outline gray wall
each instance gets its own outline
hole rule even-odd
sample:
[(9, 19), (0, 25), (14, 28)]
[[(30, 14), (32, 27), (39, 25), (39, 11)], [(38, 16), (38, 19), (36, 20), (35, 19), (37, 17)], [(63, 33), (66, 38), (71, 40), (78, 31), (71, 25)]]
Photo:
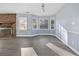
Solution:
[[(77, 4), (72, 4), (74, 3), (70, 4), (65, 4), (64, 8), (56, 14), (56, 35), (61, 38), (61, 36), (58, 30), (58, 28), (59, 24), (65, 28), (68, 32), (68, 45), (72, 47), (74, 49), (79, 52), (79, 4), (75, 3)], [(74, 20), (74, 24), (72, 24), (73, 22)]]
[[(59, 22), (63, 27), (64, 25), (64, 29), (65, 27), (68, 31), (75, 32), (79, 33), (79, 25), (78, 27), (79, 23), (79, 4), (65, 4), (64, 8), (59, 12), (56, 14), (57, 25), (58, 27)], [(74, 19), (75, 24), (73, 26), (72, 23)]]
[(79, 34), (68, 32), (68, 44), (73, 48), (79, 52)]

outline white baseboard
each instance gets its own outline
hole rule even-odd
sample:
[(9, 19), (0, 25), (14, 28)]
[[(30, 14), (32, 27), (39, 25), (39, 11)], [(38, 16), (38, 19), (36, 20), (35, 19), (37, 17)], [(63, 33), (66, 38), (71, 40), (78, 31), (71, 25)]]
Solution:
[(16, 35), (16, 37), (32, 37), (37, 35)]
[(78, 55), (79, 55), (79, 52), (77, 51), (69, 45), (66, 43), (60, 38), (56, 35), (55, 35), (58, 39), (62, 41), (65, 45), (71, 49)]
[(79, 54), (79, 52), (77, 51), (69, 45), (67, 46), (74, 51), (78, 56)]
[(53, 34), (35, 34), (31, 35), (16, 35), (16, 37), (31, 37), (41, 35), (49, 35), (56, 36)]
[(41, 35), (51, 35), (56, 37), (60, 40), (67, 46), (71, 49), (78, 55), (79, 55), (79, 52), (77, 51), (69, 45), (56, 35), (54, 34), (35, 34), (33, 35), (16, 35), (16, 37), (31, 37)]

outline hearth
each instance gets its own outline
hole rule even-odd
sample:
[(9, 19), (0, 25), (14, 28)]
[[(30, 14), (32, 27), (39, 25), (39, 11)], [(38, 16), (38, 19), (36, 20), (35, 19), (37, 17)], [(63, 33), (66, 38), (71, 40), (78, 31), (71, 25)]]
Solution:
[(8, 37), (12, 36), (12, 28), (7, 28), (3, 27), (5, 28), (0, 28), (0, 37)]

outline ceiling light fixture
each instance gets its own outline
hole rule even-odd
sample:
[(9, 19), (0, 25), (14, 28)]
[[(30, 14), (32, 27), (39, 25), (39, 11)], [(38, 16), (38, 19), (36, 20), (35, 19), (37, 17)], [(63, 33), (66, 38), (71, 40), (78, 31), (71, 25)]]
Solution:
[(41, 8), (42, 6), (42, 11), (45, 12), (45, 3), (42, 3)]

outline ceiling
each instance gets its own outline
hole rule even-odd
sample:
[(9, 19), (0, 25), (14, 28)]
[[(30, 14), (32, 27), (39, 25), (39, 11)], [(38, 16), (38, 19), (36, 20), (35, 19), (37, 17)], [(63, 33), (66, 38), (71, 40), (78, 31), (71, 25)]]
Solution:
[(41, 8), (42, 3), (0, 3), (0, 13), (28, 13), (38, 15), (53, 15), (59, 11), (64, 5), (63, 3), (45, 3), (45, 12), (42, 11), (42, 6)]

